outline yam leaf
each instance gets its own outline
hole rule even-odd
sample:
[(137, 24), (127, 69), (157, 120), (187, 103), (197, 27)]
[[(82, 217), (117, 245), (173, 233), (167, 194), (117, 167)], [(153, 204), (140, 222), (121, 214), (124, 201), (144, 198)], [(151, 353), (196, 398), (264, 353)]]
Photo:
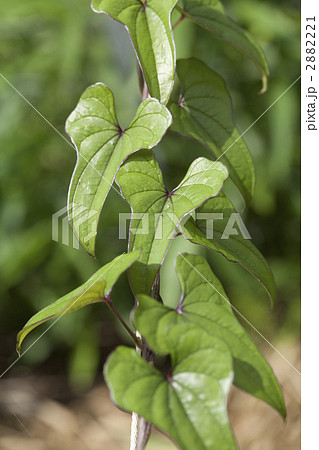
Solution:
[(21, 331), (17, 334), (17, 350), (19, 354), (23, 340), (33, 329), (51, 319), (57, 319), (66, 314), (68, 314), (92, 303), (102, 302), (111, 292), (113, 287), (121, 275), (139, 258), (140, 252), (136, 251), (128, 254), (124, 254), (117, 257), (112, 261), (101, 268), (85, 283), (68, 294), (43, 309), (34, 315), (25, 325)]
[(167, 307), (145, 295), (138, 295), (138, 307), (135, 312), (134, 319), (135, 326), (146, 339), (150, 347), (165, 355), (170, 350), (162, 336), (170, 325), (178, 323), (196, 324), (209, 334), (223, 340), (228, 346), (232, 355), (234, 372), (234, 384), (245, 391), (266, 402), (273, 407), (285, 418), (286, 413), (285, 406), (280, 388), (271, 368), (254, 343), (234, 315), (229, 301), (220, 282), (212, 271), (206, 260), (201, 256), (182, 254), (176, 259), (176, 269), (182, 290), (182, 296), (176, 310)]
[(175, 68), (175, 48), (171, 24), (171, 13), (178, 0), (93, 0), (92, 5), (94, 11), (108, 14), (109, 15), (126, 26), (143, 72), (151, 96), (156, 98), (165, 105), (168, 101), (174, 84)]
[(120, 186), (122, 194), (131, 207), (132, 215), (130, 230), (129, 251), (142, 249), (140, 261), (129, 270), (130, 281), (135, 294), (141, 293), (150, 294), (156, 275), (164, 259), (176, 229), (184, 217), (208, 199), (218, 195), (228, 175), (226, 167), (222, 163), (209, 161), (205, 158), (199, 158), (193, 161), (181, 183), (170, 193), (164, 185), (161, 171), (153, 152), (141, 151), (129, 157), (118, 171), (115, 182)]
[[(167, 375), (149, 364), (132, 349), (125, 347), (119, 347), (108, 359), (105, 370), (105, 378), (111, 393), (112, 400), (123, 410), (137, 413), (167, 434), (184, 450), (235, 450), (236, 446), (230, 428), (227, 415), (226, 399), (232, 380), (232, 359), (227, 346), (217, 337), (211, 336), (196, 326), (182, 324), (168, 327), (164, 330), (161, 326), (160, 337), (165, 341), (172, 363), (171, 369)], [(156, 330), (158, 325), (153, 322), (153, 326)], [(153, 350), (157, 352), (158, 348), (154, 346)]]
[[(210, 200), (196, 210), (196, 220), (190, 218), (181, 228), (183, 235), (193, 243), (201, 245), (221, 254), (229, 261), (240, 264), (252, 274), (263, 286), (267, 292), (273, 305), (276, 298), (276, 288), (273, 274), (267, 262), (263, 256), (250, 240), (245, 238), (243, 234), (244, 230), (234, 228), (231, 234), (227, 235), (227, 229), (233, 222), (232, 217), (239, 221), (239, 216), (228, 197), (221, 192), (217, 197)], [(222, 215), (222, 218), (214, 218), (215, 214)]]
[(110, 89), (100, 82), (86, 89), (76, 108), (67, 120), (66, 129), (77, 149), (78, 155), (76, 166), (70, 184), (68, 198), (70, 224), (78, 240), (88, 253), (94, 256), (95, 252), (95, 242), (99, 216), (106, 197), (113, 183), (117, 170), (127, 156), (141, 148), (150, 149), (158, 143), (171, 123), (171, 115), (167, 109), (155, 99), (147, 99), (141, 103), (133, 120), (126, 130), (121, 129), (116, 118), (113, 95)]
[(239, 26), (236, 22), (231, 19), (226, 13), (222, 4), (219, 0), (181, 0), (182, 8), (177, 8), (187, 17), (198, 25), (213, 33), (227, 42), (234, 47), (241, 51), (251, 59), (261, 73), (262, 81), (262, 88), (261, 93), (266, 92), (269, 73), (268, 63), (261, 48), (252, 35)]
[(251, 201), (254, 193), (255, 183), (255, 170), (251, 155), (246, 145), (235, 126), (233, 121), (231, 100), (222, 78), (201, 61), (194, 58), (177, 60), (177, 73), (180, 83), (180, 90), (175, 92), (169, 104), (169, 108), (173, 117), (173, 123), (170, 130), (177, 133), (184, 137), (193, 139), (199, 142), (208, 149), (212, 156), (225, 164), (229, 171), (230, 177), (239, 189), (247, 206)]

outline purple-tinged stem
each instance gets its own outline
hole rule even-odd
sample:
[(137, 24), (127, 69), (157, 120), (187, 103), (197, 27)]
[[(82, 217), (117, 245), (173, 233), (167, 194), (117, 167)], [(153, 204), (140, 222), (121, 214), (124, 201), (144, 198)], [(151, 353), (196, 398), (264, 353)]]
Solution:
[(134, 343), (138, 348), (142, 348), (142, 343), (131, 329), (126, 323), (115, 307), (109, 296), (106, 296), (104, 299), (106, 303), (109, 307), (112, 312), (120, 322), (132, 339)]
[(174, 25), (172, 27), (173, 30), (185, 19), (185, 15), (183, 14), (181, 14), (181, 15)]

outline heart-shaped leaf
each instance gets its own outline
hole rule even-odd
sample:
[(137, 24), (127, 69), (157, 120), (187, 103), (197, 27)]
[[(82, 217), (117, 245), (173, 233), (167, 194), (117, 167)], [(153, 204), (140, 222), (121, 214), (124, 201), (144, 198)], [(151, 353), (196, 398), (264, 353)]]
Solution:
[(160, 266), (164, 259), (176, 229), (183, 218), (208, 199), (218, 195), (228, 175), (226, 167), (222, 163), (209, 161), (205, 158), (198, 158), (191, 165), (186, 175), (180, 184), (172, 192), (168, 192), (163, 183), (162, 174), (155, 156), (152, 152), (141, 151), (128, 158), (117, 173), (116, 180), (124, 197), (131, 206), (132, 214), (132, 220), (130, 226), (130, 235), (129, 250), (143, 249), (139, 262), (129, 271), (131, 284), (135, 293), (144, 293), (149, 294)]
[(174, 84), (175, 66), (175, 48), (171, 24), (171, 13), (178, 0), (92, 0), (93, 11), (105, 13), (109, 15), (126, 26), (143, 72), (151, 96), (159, 99), (161, 103), (166, 104), (170, 96)]
[(70, 224), (81, 245), (93, 256), (95, 252), (95, 244), (98, 221), (102, 206), (114, 180), (117, 170), (128, 155), (142, 148), (150, 149), (158, 143), (171, 123), (171, 116), (168, 110), (155, 99), (148, 99), (142, 102), (138, 109), (135, 117), (130, 125), (126, 130), (122, 130), (117, 121), (114, 108), (114, 98), (111, 90), (100, 82), (88, 88), (81, 97), (77, 106), (68, 119), (66, 125), (66, 130), (71, 137), (78, 151), (78, 158), (69, 189), (68, 199)]
[(59, 317), (77, 310), (87, 305), (103, 301), (110, 294), (113, 287), (122, 273), (123, 273), (139, 258), (140, 252), (136, 251), (128, 254), (124, 254), (119, 256), (112, 261), (101, 268), (85, 283), (60, 299), (41, 310), (30, 319), (18, 334), (17, 339), (17, 350), (19, 354), (24, 339), (33, 329), (51, 319), (56, 319)]
[[(263, 256), (259, 251), (243, 234), (246, 230), (233, 230), (234, 218), (236, 222), (239, 221), (239, 215), (235, 210), (230, 200), (221, 192), (219, 196), (210, 200), (196, 210), (196, 220), (190, 218), (181, 228), (184, 236), (192, 242), (201, 245), (219, 253), (226, 257), (230, 262), (239, 263), (260, 281), (266, 290), (272, 302), (276, 300), (276, 290), (274, 276), (267, 262)], [(228, 235), (226, 230), (230, 226), (232, 233)], [(216, 218), (216, 214), (221, 216)]]
[[(105, 370), (105, 378), (110, 390), (113, 401), (124, 410), (137, 413), (169, 435), (183, 450), (235, 450), (236, 447), (228, 421), (226, 405), (226, 399), (232, 380), (232, 360), (227, 346), (219, 339), (190, 324), (180, 324), (161, 330), (161, 339), (165, 340), (172, 363), (171, 369), (166, 376), (160, 371), (146, 362), (132, 349), (125, 347), (119, 347), (108, 359)], [(157, 329), (157, 324), (153, 322), (153, 326)], [(153, 350), (157, 352), (156, 346)]]
[(177, 7), (184, 15), (200, 26), (220, 37), (249, 57), (254, 63), (262, 75), (262, 92), (267, 91), (267, 83), (269, 72), (268, 63), (262, 50), (252, 35), (243, 29), (226, 14), (222, 3), (218, 0), (182, 0), (182, 8)]
[(228, 168), (230, 176), (239, 189), (246, 203), (250, 203), (253, 196), (255, 184), (255, 171), (251, 155), (245, 143), (241, 137), (233, 122), (231, 100), (222, 78), (201, 61), (194, 58), (177, 60), (177, 72), (180, 83), (180, 90), (175, 93), (169, 104), (169, 108), (173, 116), (173, 122), (171, 130), (187, 138), (191, 138), (198, 141), (210, 151), (213, 157), (224, 163)]
[(170, 350), (162, 336), (169, 325), (180, 323), (185, 323), (189, 326), (195, 323), (211, 335), (222, 339), (228, 346), (233, 357), (234, 377), (234, 383), (240, 388), (271, 405), (284, 417), (286, 413), (283, 399), (279, 385), (270, 367), (256, 346), (235, 317), (228, 299), (221, 284), (210, 268), (205, 259), (200, 256), (185, 254), (178, 257), (176, 261), (176, 269), (182, 288), (182, 296), (176, 310), (164, 306), (150, 297), (143, 295), (138, 296), (138, 307), (134, 316), (134, 322), (137, 328), (146, 338), (149, 345), (160, 353), (165, 354)]

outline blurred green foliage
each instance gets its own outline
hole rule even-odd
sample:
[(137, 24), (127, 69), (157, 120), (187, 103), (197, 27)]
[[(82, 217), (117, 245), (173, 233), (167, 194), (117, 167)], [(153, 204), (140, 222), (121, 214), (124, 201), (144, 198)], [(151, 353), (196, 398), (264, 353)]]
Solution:
[[(101, 80), (113, 90), (120, 122), (124, 127), (128, 125), (140, 101), (135, 56), (126, 31), (122, 26), (104, 15), (91, 12), (88, 0), (12, 0), (0, 3), (0, 72), (14, 87), (0, 77), (0, 181), (1, 197), (0, 220), (0, 294), (1, 372), (15, 359), (15, 336), (32, 314), (87, 280), (95, 270), (126, 249), (126, 241), (118, 239), (118, 212), (129, 212), (128, 205), (112, 190), (102, 213), (97, 241), (97, 259), (93, 260), (84, 252), (51, 240), (51, 215), (65, 207), (68, 187), (76, 157), (74, 149), (59, 134), (68, 139), (64, 131), (65, 120), (88, 85)], [(253, 241), (271, 264), (278, 285), (278, 301), (274, 310), (270, 312), (267, 297), (256, 281), (240, 267), (228, 263), (221, 256), (208, 253), (213, 268), (223, 283), (234, 305), (269, 339), (299, 335), (300, 313), (300, 188), (299, 82), (244, 135), (253, 156), (257, 172), (257, 187), (254, 203), (244, 216)], [(225, 5), (232, 16), (254, 35), (265, 51), (271, 73), (268, 92), (262, 96), (258, 95), (261, 85), (258, 72), (249, 60), (214, 36), (185, 20), (175, 30), (177, 57), (198, 56), (225, 78), (233, 99), (235, 121), (243, 133), (300, 74), (299, 47), (299, 3), (294, 1), (277, 1), (228, 0)], [(93, 305), (59, 321), (26, 353), (12, 371), (45, 370), (64, 371), (66, 366), (72, 386), (80, 388), (89, 386), (109, 351), (120, 341), (127, 338), (115, 323), (104, 305)], [(156, 150), (168, 187), (177, 185), (192, 160), (207, 152), (198, 144), (169, 133)], [(173, 271), (174, 258), (178, 251), (206, 252), (203, 248), (195, 247), (179, 237), (171, 248), (162, 272), (162, 293), (171, 305), (179, 298), (179, 287)], [(127, 280), (123, 277), (114, 291), (114, 300), (128, 321), (133, 302)], [(241, 199), (231, 183), (226, 186), (238, 208), (242, 207)], [(32, 334), (25, 345), (25, 350), (46, 330), (45, 326)], [(21, 93), (39, 112), (35, 111), (17, 92)], [(56, 129), (51, 128), (39, 113)], [(179, 15), (174, 13), (173, 22)]]

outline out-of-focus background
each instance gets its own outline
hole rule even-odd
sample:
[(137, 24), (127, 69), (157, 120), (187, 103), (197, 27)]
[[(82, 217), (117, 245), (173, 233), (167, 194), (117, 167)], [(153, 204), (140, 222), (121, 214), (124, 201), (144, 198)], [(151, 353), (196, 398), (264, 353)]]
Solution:
[[(118, 239), (118, 212), (128, 212), (128, 205), (112, 190), (102, 213), (97, 241), (97, 259), (93, 260), (83, 251), (51, 240), (51, 215), (65, 207), (68, 186), (76, 158), (75, 151), (63, 138), (65, 121), (88, 85), (101, 80), (114, 91), (119, 122), (127, 127), (140, 101), (135, 56), (125, 28), (109, 18), (92, 12), (88, 0), (13, 0), (0, 3), (0, 72), (7, 82), (0, 75), (0, 186), (1, 196), (0, 219), (0, 374), (16, 361), (15, 335), (34, 313), (84, 282), (101, 266), (126, 249), (126, 241)], [(129, 417), (110, 403), (101, 372), (107, 356), (118, 343), (128, 343), (127, 337), (117, 325), (104, 305), (93, 305), (61, 319), (37, 340), (51, 324), (44, 325), (33, 332), (24, 344), (23, 351), (36, 342), (0, 379), (0, 448), (4, 450), (72, 449), (128, 449)], [(300, 304), (300, 187), (299, 82), (244, 135), (256, 163), (257, 185), (254, 203), (243, 216), (255, 244), (270, 262), (277, 283), (278, 300), (274, 309), (270, 310), (267, 296), (255, 280), (241, 268), (226, 261), (219, 255), (207, 254), (212, 267), (223, 283), (233, 303), (250, 322), (299, 370)], [(174, 30), (178, 57), (197, 56), (224, 77), (233, 99), (235, 121), (242, 132), (256, 120), (299, 75), (299, 2), (292, 0), (275, 1), (227, 0), (225, 5), (232, 16), (254, 35), (266, 53), (271, 73), (268, 92), (258, 96), (261, 85), (258, 72), (250, 61), (222, 41), (185, 20)], [(299, 450), (299, 374), (252, 329), (246, 328), (271, 363), (283, 388), (288, 408), (288, 418), (285, 425), (272, 409), (234, 388), (229, 399), (230, 416), (240, 448), (244, 450)], [(177, 185), (192, 160), (207, 153), (199, 144), (168, 134), (155, 151), (170, 187)], [(177, 238), (172, 247), (163, 270), (161, 295), (170, 302), (178, 300), (179, 288), (172, 268), (177, 252), (182, 250), (205, 254), (205, 250)], [(113, 294), (119, 309), (128, 320), (133, 302), (126, 278), (122, 277)], [(174, 448), (168, 439), (155, 432), (149, 449)], [(236, 191), (229, 186), (236, 205), (241, 209), (241, 201)], [(29, 101), (57, 130), (52, 128), (25, 100)]]

